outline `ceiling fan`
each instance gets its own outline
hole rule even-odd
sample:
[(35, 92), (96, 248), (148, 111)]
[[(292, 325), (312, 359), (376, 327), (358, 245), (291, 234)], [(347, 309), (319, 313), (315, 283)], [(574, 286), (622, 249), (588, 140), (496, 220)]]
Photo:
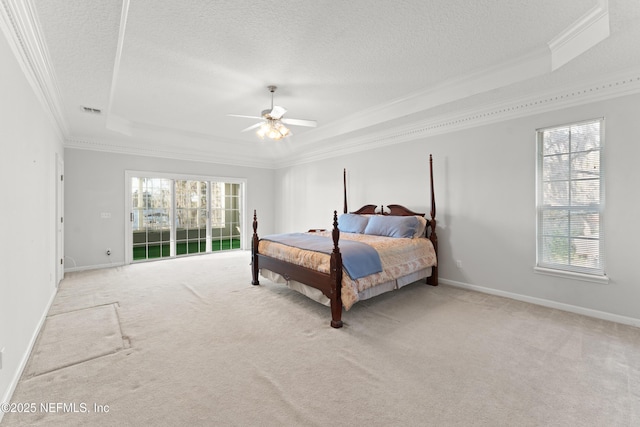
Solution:
[(262, 119), (262, 121), (244, 129), (241, 132), (249, 131), (257, 128), (257, 133), (263, 140), (265, 136), (271, 139), (278, 140), (291, 135), (291, 132), (285, 125), (312, 127), (317, 127), (317, 122), (313, 120), (308, 120), (288, 118), (283, 117), (287, 110), (280, 106), (274, 106), (273, 101), (273, 95), (277, 87), (273, 85), (267, 86), (271, 94), (271, 108), (261, 111), (261, 117), (244, 115), (228, 114), (228, 116), (235, 117), (258, 119)]

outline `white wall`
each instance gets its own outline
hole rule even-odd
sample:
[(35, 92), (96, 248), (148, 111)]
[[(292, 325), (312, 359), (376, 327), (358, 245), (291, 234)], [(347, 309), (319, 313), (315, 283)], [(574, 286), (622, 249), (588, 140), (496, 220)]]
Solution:
[[(250, 249), (252, 210), (257, 209), (262, 215), (260, 222), (261, 233), (272, 233), (274, 215), (273, 186), (274, 172), (270, 169), (252, 168), (151, 157), (101, 152), (66, 148), (65, 156), (65, 269), (69, 270), (102, 267), (112, 265), (122, 265), (125, 260), (125, 222), (130, 219), (125, 210), (125, 170), (240, 178), (247, 179), (246, 189), (247, 227), (245, 234), (245, 247)], [(111, 213), (111, 219), (101, 219), (101, 213)], [(106, 255), (106, 248), (111, 248), (111, 256)]]
[(0, 179), (2, 183), (2, 206), (0, 210), (0, 222), (3, 226), (3, 238), (0, 247), (0, 350), (4, 349), (0, 379), (0, 402), (7, 401), (17, 381), (50, 302), (55, 294), (56, 224), (56, 168), (56, 154), (63, 155), (61, 141), (54, 129), (53, 121), (45, 113), (43, 107), (25, 77), (5, 38), (0, 35), (0, 144), (2, 151), (0, 158)]
[[(640, 273), (637, 266), (637, 238), (640, 234), (640, 222), (636, 218), (640, 208), (637, 186), (640, 182), (640, 169), (636, 166), (640, 155), (640, 121), (637, 116), (640, 105), (640, 94), (459, 131), (359, 153), (279, 170), (277, 176), (276, 232), (300, 231), (309, 228), (330, 227), (332, 210), (342, 211), (342, 171), (345, 166), (348, 172), (349, 208), (354, 210), (364, 204), (402, 204), (415, 210), (429, 212), (428, 185), (428, 155), (433, 152), (440, 254), (440, 277), (450, 284), (478, 287), (485, 291), (561, 307), (566, 304), (577, 311), (614, 319), (619, 316), (640, 325)], [(611, 280), (607, 285), (542, 275), (533, 271), (535, 260), (535, 165), (536, 152), (535, 131), (538, 128), (605, 116), (605, 158), (606, 200), (605, 225), (606, 271)], [(462, 269), (457, 269), (455, 260), (462, 260)]]

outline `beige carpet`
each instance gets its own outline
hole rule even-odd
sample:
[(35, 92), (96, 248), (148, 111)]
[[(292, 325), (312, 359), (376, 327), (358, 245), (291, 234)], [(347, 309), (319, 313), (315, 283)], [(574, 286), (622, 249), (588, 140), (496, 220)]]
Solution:
[[(398, 426), (640, 426), (640, 329), (447, 286), (434, 288), (418, 283), (358, 304), (344, 314), (345, 327), (339, 330), (329, 328), (329, 309), (266, 279), (261, 287), (250, 286), (249, 253), (233, 252), (68, 274), (62, 283), (27, 370), (13, 397), (13, 402), (37, 403), (39, 409), (33, 414), (6, 413), (2, 425), (79, 425)], [(82, 361), (49, 364), (45, 359), (61, 359), (53, 347), (40, 347), (45, 343), (58, 342), (90, 347), (95, 340), (106, 340), (105, 349)], [(56, 327), (55, 320), (66, 313), (90, 312), (99, 306), (116, 314), (102, 329), (100, 316), (79, 318), (80, 325)], [(42, 411), (41, 404), (58, 403), (57, 412)], [(110, 334), (117, 319), (120, 335), (115, 340)], [(84, 327), (98, 332), (77, 335)], [(49, 367), (32, 370), (35, 365)]]
[(126, 344), (123, 340), (115, 305), (109, 304), (48, 316), (30, 359), (26, 372), (27, 377), (39, 375), (113, 353), (123, 349)]

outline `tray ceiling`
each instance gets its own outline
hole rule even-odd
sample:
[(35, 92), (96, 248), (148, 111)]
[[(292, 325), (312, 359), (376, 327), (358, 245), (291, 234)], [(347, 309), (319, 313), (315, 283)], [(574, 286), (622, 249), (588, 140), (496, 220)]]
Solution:
[[(67, 146), (272, 167), (338, 152), (346, 147), (363, 149), (381, 139), (380, 135), (399, 135), (414, 127), (429, 128), (429, 123), (452, 121), (453, 117), (547, 96), (554, 97), (573, 87), (573, 102), (578, 102), (575, 92), (614, 82), (625, 87), (612, 94), (637, 91), (640, 84), (640, 3), (634, 0), (604, 1), (567, 0), (523, 1), (466, 0), (370, 2), (300, 1), (269, 3), (260, 1), (90, 0), (29, 0), (22, 6), (14, 0), (3, 0), (4, 11), (20, 44), (34, 47), (44, 65), (36, 67), (37, 58), (30, 60), (51, 105), (58, 109), (57, 119)], [(226, 116), (231, 113), (257, 116), (271, 103), (267, 85), (276, 84), (275, 103), (288, 109), (287, 117), (318, 120), (318, 128), (292, 127), (293, 136), (281, 141), (260, 140), (253, 132), (239, 132), (257, 121)], [(547, 101), (548, 108), (558, 108), (564, 104)]]

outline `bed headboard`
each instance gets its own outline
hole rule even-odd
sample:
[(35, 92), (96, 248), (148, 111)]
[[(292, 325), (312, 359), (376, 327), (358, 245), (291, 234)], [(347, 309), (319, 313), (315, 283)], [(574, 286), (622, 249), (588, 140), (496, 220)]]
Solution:
[[(386, 206), (387, 210), (385, 213), (385, 205), (381, 205), (379, 210), (377, 205), (368, 204), (350, 213), (357, 214), (378, 214), (396, 216), (411, 216), (416, 215), (425, 217), (426, 213), (417, 213), (401, 205), (394, 204)], [(429, 159), (430, 188), (431, 204), (430, 219), (432, 223), (432, 228), (435, 229), (435, 219), (436, 209), (433, 180), (433, 161), (431, 153)], [(346, 175), (346, 167), (343, 173), (343, 187), (344, 201), (343, 212), (348, 214)]]
[(356, 214), (372, 214), (379, 215), (402, 216), (425, 216), (425, 213), (421, 213), (415, 212), (401, 205), (396, 204), (386, 205), (381, 205), (380, 209), (375, 205), (368, 204), (355, 211), (349, 213)]
[[(436, 231), (436, 207), (434, 191), (433, 168), (433, 161), (431, 153), (429, 159), (430, 193), (431, 205), (430, 214), (430, 218), (427, 218), (427, 226), (425, 231), (425, 235), (433, 244), (436, 254), (438, 253), (438, 239)], [(350, 213), (359, 214), (364, 214), (400, 216), (411, 216), (415, 215), (424, 217), (426, 213), (417, 213), (401, 205), (394, 204), (386, 206), (386, 212), (383, 204), (379, 210), (377, 205), (368, 204)], [(438, 286), (438, 266), (432, 267), (432, 275), (427, 279), (427, 283)], [(344, 213), (348, 213), (347, 199), (346, 172), (346, 167), (344, 170)], [(334, 233), (340, 234), (337, 227), (337, 212), (334, 211)], [(337, 240), (334, 236), (334, 241), (337, 247)]]

